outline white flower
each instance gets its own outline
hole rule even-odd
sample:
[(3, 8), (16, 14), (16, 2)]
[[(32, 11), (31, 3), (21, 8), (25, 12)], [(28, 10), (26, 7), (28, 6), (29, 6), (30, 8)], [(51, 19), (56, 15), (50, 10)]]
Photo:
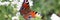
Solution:
[(0, 6), (2, 3), (3, 2), (0, 2)]
[(19, 20), (19, 17), (15, 16), (11, 18), (13, 19), (11, 20)]
[(32, 0), (28, 0), (29, 2), (30, 7), (33, 6), (33, 1)]
[(22, 6), (22, 2), (18, 2), (17, 5), (17, 11), (19, 11)]
[(23, 2), (25, 0), (20, 0), (20, 2)]
[(20, 16), (20, 12), (17, 12), (16, 15), (18, 18)]
[(52, 14), (51, 19), (52, 20), (60, 20), (60, 16), (59, 18), (56, 14)]
[(17, 12), (15, 17), (14, 15), (12, 18), (12, 20), (19, 20), (20, 12)]
[(0, 2), (0, 5), (5, 5), (7, 6), (11, 3), (9, 2)]

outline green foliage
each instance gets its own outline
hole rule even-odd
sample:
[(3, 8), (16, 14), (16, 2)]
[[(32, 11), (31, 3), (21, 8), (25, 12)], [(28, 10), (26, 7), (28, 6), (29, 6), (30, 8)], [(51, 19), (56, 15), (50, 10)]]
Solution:
[(12, 4), (7, 5), (9, 6), (4, 5), (0, 5), (0, 18), (1, 16), (0, 20), (11, 20), (11, 17), (15, 15), (17, 11), (16, 11), (15, 7), (16, 9), (16, 4), (14, 8), (10, 5)]
[[(48, 19), (47, 20), (49, 19), (49, 16), (47, 16), (46, 15), (48, 11), (51, 11), (49, 10), (54, 9), (57, 15), (58, 12), (59, 14), (60, 8), (60, 0), (33, 0), (33, 5), (31, 9), (39, 13), (41, 13), (45, 15), (46, 17), (44, 17)], [(17, 5), (15, 4), (14, 8), (9, 4), (8, 6), (2, 5), (0, 5), (0, 20), (6, 20), (6, 18), (9, 20), (11, 20), (11, 17), (16, 14), (17, 11), (16, 8)], [(20, 20), (24, 20), (24, 19), (21, 15), (20, 18), (19, 16)], [(1, 2), (10, 1), (8, 0), (2, 0)], [(38, 18), (34, 18), (37, 20), (41, 19), (37, 17)]]
[(46, 16), (47, 15), (47, 12), (53, 9), (54, 9), (56, 14), (58, 14), (58, 13), (60, 10), (60, 2), (59, 4), (60, 0), (33, 0), (33, 5), (32, 10), (39, 12), (40, 12), (45, 15), (46, 17), (47, 18), (47, 20), (50, 18), (48, 17), (50, 16)]

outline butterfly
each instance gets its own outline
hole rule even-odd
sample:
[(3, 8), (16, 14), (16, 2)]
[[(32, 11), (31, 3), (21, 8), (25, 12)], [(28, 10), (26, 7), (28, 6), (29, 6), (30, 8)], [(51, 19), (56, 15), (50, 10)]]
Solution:
[(25, 20), (28, 20), (28, 18), (35, 18), (37, 13), (37, 12), (34, 11), (30, 9), (29, 3), (28, 0), (24, 0), (24, 1), (21, 8), (20, 7), (20, 12), (22, 16), (23, 16)]

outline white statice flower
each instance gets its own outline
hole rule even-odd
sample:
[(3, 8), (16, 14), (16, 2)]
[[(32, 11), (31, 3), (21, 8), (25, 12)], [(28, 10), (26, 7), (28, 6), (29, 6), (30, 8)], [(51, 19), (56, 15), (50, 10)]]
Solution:
[(11, 2), (4, 2), (4, 5), (8, 6), (10, 3)]
[(17, 12), (15, 17), (14, 15), (12, 18), (12, 20), (19, 20), (20, 12)]
[(56, 14), (52, 14), (51, 19), (52, 20), (60, 20), (60, 16), (59, 18)]
[(18, 3), (18, 0), (14, 0), (11, 2), (11, 6), (14, 7), (14, 5)]
[(33, 6), (33, 1), (32, 0), (28, 0), (29, 2), (30, 7)]
[(12, 18), (12, 20), (19, 20), (20, 12), (17, 12), (15, 17), (14, 15)]
[(7, 6), (11, 3), (9, 2), (0, 2), (0, 5), (5, 5)]
[(17, 12), (15, 17), (14, 15), (12, 18), (12, 20), (19, 20), (20, 12)]
[(2, 3), (3, 2), (0, 2), (0, 6)]
[(8, 1), (12, 1), (14, 0), (10, 0)]
[(14, 4), (17, 4), (17, 11), (19, 11), (22, 5), (23, 1), (24, 0), (20, 0), (20, 2), (17, 1), (19, 0), (13, 0), (13, 2), (11, 2), (11, 6), (14, 7)]
[(18, 3), (19, 2), (11, 2), (11, 6), (14, 7), (14, 5)]
[(22, 2), (18, 2), (17, 5), (17, 11), (19, 11), (22, 6)]
[(13, 15), (12, 20), (19, 20), (19, 17), (15, 16), (14, 17)]
[(25, 0), (20, 0), (20, 2), (23, 2)]
[(16, 15), (17, 16), (19, 17), (20, 16), (20, 12), (17, 12)]
[(18, 2), (18, 0), (13, 0), (13, 2)]

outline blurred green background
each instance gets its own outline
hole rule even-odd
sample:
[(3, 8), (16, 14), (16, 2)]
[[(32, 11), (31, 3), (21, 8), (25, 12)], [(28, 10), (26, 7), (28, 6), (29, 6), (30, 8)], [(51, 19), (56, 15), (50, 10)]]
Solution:
[[(59, 13), (60, 9), (60, 0), (32, 0), (33, 2), (33, 7), (32, 5), (31, 9), (39, 13), (41, 13), (45, 15), (45, 20), (50, 20), (49, 17), (50, 16), (46, 16), (47, 12), (51, 10), (52, 9), (54, 9), (56, 14)], [(11, 3), (7, 6), (4, 5), (0, 5), (0, 20), (11, 20), (12, 16), (14, 16), (15, 15), (17, 11), (16, 8), (16, 4), (14, 5), (14, 9), (11, 5)], [(6, 2), (4, 1), (11, 2), (12, 2), (13, 1), (5, 0), (1, 0), (3, 1), (0, 0), (1, 2)], [(20, 14), (20, 20), (24, 20), (22, 16)], [(37, 17), (37, 18), (34, 19), (39, 20), (41, 19)], [(47, 17), (48, 17), (48, 18), (47, 19)], [(32, 18), (32, 20), (33, 20), (33, 19)]]

